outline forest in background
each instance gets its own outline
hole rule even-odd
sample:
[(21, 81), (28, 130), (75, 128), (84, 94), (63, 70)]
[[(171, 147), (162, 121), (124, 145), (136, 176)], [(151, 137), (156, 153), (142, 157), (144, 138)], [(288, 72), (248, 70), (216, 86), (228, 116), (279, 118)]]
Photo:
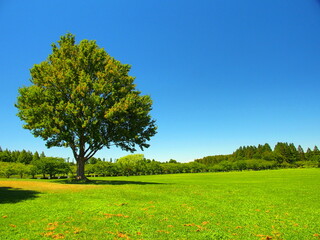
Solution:
[[(180, 163), (173, 159), (166, 162), (162, 162), (145, 158), (143, 154), (131, 154), (118, 159), (107, 161), (103, 159), (93, 157), (86, 163), (85, 172), (87, 176), (119, 176), (142, 175), (161, 174), (184, 173), (209, 172), (229, 171), (258, 170), (285, 168), (295, 168), (320, 167), (320, 152), (317, 146), (309, 148), (305, 151), (300, 145), (297, 147), (292, 143), (288, 143), (278, 142), (272, 150), (269, 144), (254, 146), (243, 146), (239, 148), (231, 154), (227, 155), (221, 155), (207, 156), (188, 163)], [(38, 177), (44, 178), (49, 177), (51, 178), (67, 176), (71, 177), (75, 175), (76, 171), (75, 163), (71, 162), (67, 159), (56, 157), (46, 157), (44, 153), (39, 154), (38, 152), (33, 153), (25, 150), (19, 151), (2, 150), (0, 146), (0, 176), (5, 177), (18, 176), (22, 178), (29, 176), (33, 178)]]
[(319, 167), (320, 161), (320, 151), (316, 145), (313, 149), (309, 148), (305, 151), (300, 145), (297, 147), (292, 143), (277, 142), (273, 150), (268, 143), (256, 146), (243, 146), (239, 148), (231, 154), (227, 155), (221, 155), (209, 156), (199, 159), (194, 160), (194, 161), (205, 165), (215, 170), (240, 170), (251, 169), (255, 170), (277, 168), (313, 167)]

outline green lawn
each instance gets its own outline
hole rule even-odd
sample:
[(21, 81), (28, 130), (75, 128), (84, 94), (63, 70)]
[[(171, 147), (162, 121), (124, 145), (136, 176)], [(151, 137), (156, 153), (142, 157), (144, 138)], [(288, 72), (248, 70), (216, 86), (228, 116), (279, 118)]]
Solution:
[(245, 239), (286, 239), (291, 240), (320, 239), (320, 169), (293, 169), (291, 170), (253, 171), (221, 173), (186, 174), (122, 177), (95, 178), (96, 184), (85, 185), (75, 184), (66, 184), (62, 181), (52, 180), (26, 180), (0, 179), (0, 239), (100, 239)]

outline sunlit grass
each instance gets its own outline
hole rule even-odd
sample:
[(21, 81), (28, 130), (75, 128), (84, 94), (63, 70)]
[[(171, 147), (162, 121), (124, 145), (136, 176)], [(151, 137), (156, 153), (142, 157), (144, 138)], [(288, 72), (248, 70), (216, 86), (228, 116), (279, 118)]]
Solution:
[(19, 188), (24, 189), (33, 190), (41, 192), (56, 192), (65, 191), (69, 192), (78, 191), (95, 188), (99, 188), (99, 186), (97, 185), (89, 185), (63, 184), (50, 182), (38, 181), (23, 180), (19, 181), (11, 180), (5, 180), (1, 181), (0, 179), (0, 187), (3, 186), (14, 188)]
[[(63, 180), (48, 180), (18, 181), (1, 179), (0, 184), (0, 239), (161, 239), (298, 239), (319, 239), (320, 229), (320, 169), (294, 169), (253, 172), (255, 171), (222, 173), (184, 174), (125, 177), (94, 178), (95, 184), (84, 185), (74, 184), (68, 184)], [(8, 199), (2, 201), (3, 196)]]

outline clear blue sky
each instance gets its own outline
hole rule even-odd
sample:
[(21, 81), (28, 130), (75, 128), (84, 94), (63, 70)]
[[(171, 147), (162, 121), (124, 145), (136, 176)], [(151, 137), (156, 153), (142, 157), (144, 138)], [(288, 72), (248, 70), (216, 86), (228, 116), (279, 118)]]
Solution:
[[(163, 0), (159, 1), (141, 0), (94, 1), (72, 0), (21, 1), (0, 0), (0, 44), (1, 48), (0, 67), (1, 71), (0, 118), (0, 145), (3, 149), (20, 150), (43, 151), (50, 156), (72, 157), (71, 150), (62, 148), (47, 149), (43, 140), (34, 137), (29, 131), (22, 128), (22, 123), (16, 115), (17, 111), (14, 105), (20, 86), (29, 85), (29, 69), (35, 64), (45, 60), (51, 52), (51, 43), (56, 42), (60, 36), (68, 32), (75, 34), (78, 41), (85, 39), (94, 40), (112, 56), (124, 63), (132, 65), (131, 75), (135, 76), (137, 87), (142, 93), (151, 95), (154, 102), (153, 117), (157, 120), (158, 134), (150, 141), (151, 147), (143, 152), (147, 158), (166, 161), (171, 158), (184, 162), (211, 155), (232, 153), (238, 146), (269, 143), (272, 147), (279, 141), (300, 144), (305, 148), (320, 144), (320, 110), (319, 106), (320, 76), (320, 1), (314, 0), (206, 0)], [(130, 154), (114, 148), (101, 150), (96, 157), (115, 158)]]

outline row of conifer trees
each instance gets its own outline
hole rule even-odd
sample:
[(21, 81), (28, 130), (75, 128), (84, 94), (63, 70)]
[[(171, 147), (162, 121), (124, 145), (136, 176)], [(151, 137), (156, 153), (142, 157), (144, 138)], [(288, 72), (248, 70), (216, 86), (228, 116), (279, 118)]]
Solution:
[[(172, 159), (167, 162), (161, 162), (153, 160), (145, 159), (142, 154), (134, 154), (123, 157), (114, 161), (107, 161), (97, 158), (90, 159), (86, 165), (85, 170), (86, 174), (90, 176), (106, 176), (160, 174), (183, 173), (210, 172), (240, 170), (257, 170), (283, 168), (310, 167), (320, 167), (320, 151), (316, 145), (312, 150), (307, 147), (306, 153), (300, 145), (296, 148), (294, 144), (283, 143), (279, 142), (275, 146), (273, 150), (269, 144), (254, 146), (244, 146), (237, 149), (233, 154), (209, 156), (186, 163), (180, 163)], [(27, 176), (49, 177), (73, 175), (76, 170), (75, 164), (62, 158), (46, 157), (44, 153), (38, 154), (38, 152), (33, 153), (25, 150), (19, 151), (2, 150), (0, 147), (0, 176), (9, 177), (15, 175), (19, 175), (20, 177)]]
[(212, 166), (224, 161), (231, 162), (239, 161), (244, 160), (259, 160), (272, 161), (278, 164), (290, 165), (294, 166), (300, 163), (301, 164), (305, 162), (320, 162), (320, 152), (317, 146), (314, 146), (312, 150), (309, 148), (305, 151), (299, 144), (297, 148), (293, 143), (288, 143), (278, 142), (273, 149), (272, 149), (268, 143), (263, 145), (253, 146), (243, 146), (239, 148), (231, 154), (227, 155), (222, 155), (208, 156), (200, 159), (196, 159), (195, 161), (204, 164), (208, 166)]

